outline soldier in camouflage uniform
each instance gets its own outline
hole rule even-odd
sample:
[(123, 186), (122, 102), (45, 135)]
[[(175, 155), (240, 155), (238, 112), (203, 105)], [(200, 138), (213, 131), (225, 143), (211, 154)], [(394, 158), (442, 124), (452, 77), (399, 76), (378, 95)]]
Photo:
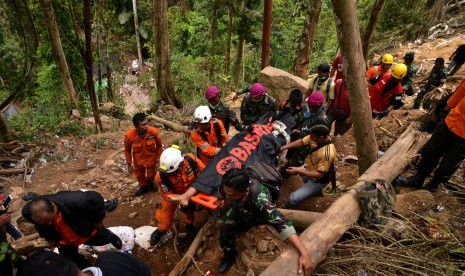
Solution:
[(266, 92), (266, 88), (259, 83), (255, 83), (251, 86), (243, 89), (237, 92), (233, 97), (233, 101), (235, 101), (239, 95), (247, 93), (242, 102), (240, 107), (241, 112), (240, 116), (244, 128), (251, 124), (255, 122), (263, 115), (268, 111), (276, 111), (277, 107), (275, 100), (270, 96)]
[(406, 95), (411, 96), (414, 94), (413, 85), (413, 79), (415, 75), (416, 71), (416, 65), (413, 63), (414, 59), (414, 52), (407, 52), (404, 57), (405, 65), (407, 65), (407, 74), (402, 78), (401, 82), (403, 89), (403, 91)]
[(215, 86), (209, 86), (206, 90), (205, 97), (208, 102), (208, 106), (212, 114), (212, 118), (217, 118), (222, 121), (227, 133), (229, 133), (229, 126), (231, 125), (235, 127), (239, 131), (243, 130), (243, 126), (239, 121), (237, 117), (235, 112), (228, 107), (220, 98), (220, 93), (219, 89)]
[[(446, 81), (448, 73), (446, 68), (444, 65), (444, 59), (442, 57), (435, 59), (435, 64), (430, 73), (428, 77), (423, 79), (420, 83), (427, 81), (422, 90), (418, 94), (415, 100), (414, 105), (414, 109), (418, 109), (421, 105), (424, 97), (436, 87), (441, 87)], [(426, 103), (422, 103), (424, 108), (428, 108), (430, 104)]]
[(279, 233), (282, 240), (289, 240), (291, 243), (300, 254), (299, 263), (299, 273), (302, 273), (302, 267), (306, 275), (310, 275), (312, 268), (312, 262), (306, 250), (300, 241), (293, 226), (291, 221), (285, 218), (271, 201), (271, 195), (269, 190), (262, 184), (256, 180), (250, 179), (246, 171), (241, 169), (233, 168), (226, 172), (223, 177), (222, 185), (226, 200), (220, 221), (220, 244), (224, 252), (224, 256), (220, 264), (219, 273), (225, 273), (234, 264), (237, 254), (235, 238), (235, 234), (246, 231), (255, 226), (265, 224), (272, 225)]
[[(328, 119), (325, 113), (325, 107), (323, 106), (324, 100), (323, 94), (318, 91), (314, 91), (307, 99), (307, 102), (305, 103), (302, 118), (299, 125), (297, 129), (293, 130), (291, 134), (291, 141), (295, 141), (301, 139), (309, 134), (310, 128), (316, 125), (328, 125)], [(293, 149), (289, 150), (287, 154), (288, 164), (285, 166), (301, 166), (308, 154), (309, 148), (307, 147), (301, 147), (303, 148)], [(285, 171), (281, 172), (285, 178), (287, 175)]]

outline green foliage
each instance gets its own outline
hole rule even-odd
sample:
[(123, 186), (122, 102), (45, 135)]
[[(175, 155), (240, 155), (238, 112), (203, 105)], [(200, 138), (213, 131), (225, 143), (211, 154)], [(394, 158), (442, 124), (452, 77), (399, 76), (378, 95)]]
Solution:
[(203, 101), (203, 96), (204, 90), (209, 83), (208, 76), (208, 64), (205, 57), (200, 57), (194, 58), (193, 56), (187, 55), (171, 54), (172, 66), (172, 71), (176, 90), (182, 102), (186, 103), (202, 99)]
[(69, 106), (65, 92), (63, 91), (56, 65), (54, 64), (40, 66), (38, 71), (37, 78), (38, 87), (34, 90), (35, 94), (31, 96), (22, 104), (26, 106), (16, 115), (9, 122), (12, 131), (15, 136), (21, 139), (31, 140), (36, 138), (37, 133), (42, 132), (52, 132), (61, 135), (84, 135), (90, 133), (89, 129), (82, 126), (76, 122), (71, 121), (67, 121)]

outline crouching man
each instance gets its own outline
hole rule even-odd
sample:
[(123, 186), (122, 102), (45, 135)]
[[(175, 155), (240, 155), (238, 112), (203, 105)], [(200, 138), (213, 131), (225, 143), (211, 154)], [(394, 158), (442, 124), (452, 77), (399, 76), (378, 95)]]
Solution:
[(299, 239), (293, 226), (291, 221), (283, 217), (275, 205), (271, 202), (271, 193), (263, 184), (253, 181), (251, 181), (246, 171), (241, 169), (233, 168), (226, 172), (223, 177), (222, 183), (222, 187), (225, 197), (225, 204), (220, 221), (220, 245), (224, 252), (224, 255), (219, 268), (220, 273), (226, 273), (234, 263), (237, 255), (235, 236), (238, 233), (246, 231), (254, 226), (266, 224), (274, 226), (283, 240), (288, 240), (300, 254), (298, 265), (300, 274), (303, 270), (305, 275), (310, 275), (312, 270), (312, 261), (303, 245)]
[(81, 192), (83, 191), (64, 191), (53, 194), (41, 196), (32, 200), (25, 205), (22, 210), (23, 217), (35, 225), (36, 229), (40, 236), (48, 241), (54, 242), (58, 247), (60, 254), (74, 261), (79, 268), (83, 269), (91, 266), (90, 262), (82, 255), (78, 253), (78, 246), (82, 244), (99, 246), (111, 243), (116, 249), (120, 250), (122, 246), (122, 242), (120, 238), (102, 225), (102, 222), (105, 216), (104, 198), (98, 193), (93, 191)]
[(334, 169), (334, 162), (336, 154), (336, 150), (329, 136), (330, 129), (324, 125), (317, 125), (310, 128), (308, 135), (301, 139), (285, 145), (281, 147), (281, 152), (282, 150), (302, 147), (306, 145), (310, 145), (310, 150), (306, 159), (305, 160), (305, 167), (288, 167), (286, 171), (290, 174), (294, 175), (297, 174), (303, 176), (304, 185), (290, 195), (286, 207), (289, 208), (310, 197), (322, 191), (323, 189), (330, 181), (331, 174)]
[[(206, 167), (201, 161), (193, 155), (189, 153), (183, 156), (178, 148), (171, 147), (164, 150), (160, 158), (160, 166), (155, 179), (160, 187), (160, 191), (162, 195), (162, 206), (156, 210), (156, 219), (158, 222), (158, 227), (151, 235), (150, 242), (154, 245), (158, 243), (162, 237), (166, 235), (172, 226), (173, 219), (178, 203), (170, 201), (169, 196), (175, 194), (182, 194), (186, 192), (195, 180), (197, 176)], [(191, 202), (186, 206), (182, 207), (181, 210), (186, 226), (186, 232), (191, 239), (196, 236), (196, 230), (193, 224), (194, 218), (195, 204)]]

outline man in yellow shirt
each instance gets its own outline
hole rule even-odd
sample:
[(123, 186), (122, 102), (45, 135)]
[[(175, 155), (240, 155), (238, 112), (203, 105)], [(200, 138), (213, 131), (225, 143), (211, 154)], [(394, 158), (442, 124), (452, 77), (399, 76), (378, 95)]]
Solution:
[(310, 134), (301, 139), (285, 145), (281, 147), (281, 151), (288, 149), (301, 147), (306, 145), (310, 145), (311, 149), (305, 161), (304, 167), (288, 167), (286, 171), (290, 174), (297, 174), (303, 176), (304, 185), (289, 196), (287, 207), (291, 207), (319, 192), (330, 182), (330, 173), (333, 168), (336, 154), (336, 149), (329, 136), (330, 129), (324, 125), (316, 125), (310, 129)]

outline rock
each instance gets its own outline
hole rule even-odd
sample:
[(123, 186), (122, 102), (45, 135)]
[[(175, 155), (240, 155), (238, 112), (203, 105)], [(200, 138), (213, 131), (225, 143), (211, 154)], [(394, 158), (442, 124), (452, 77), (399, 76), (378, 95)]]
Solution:
[(259, 79), (262, 84), (266, 87), (269, 94), (278, 101), (278, 103), (283, 101), (287, 99), (289, 94), (292, 89), (300, 89), (304, 93), (308, 89), (308, 85), (307, 81), (300, 78), (284, 71), (270, 66), (264, 68), (261, 72)]
[(127, 216), (131, 219), (135, 218), (138, 214), (138, 212), (133, 212), (131, 213)]
[(268, 252), (269, 244), (269, 242), (265, 240), (261, 240), (257, 245), (257, 250), (261, 253), (263, 253)]
[(343, 156), (342, 160), (348, 163), (354, 163), (358, 162), (358, 157), (354, 155), (348, 155), (344, 157)]

